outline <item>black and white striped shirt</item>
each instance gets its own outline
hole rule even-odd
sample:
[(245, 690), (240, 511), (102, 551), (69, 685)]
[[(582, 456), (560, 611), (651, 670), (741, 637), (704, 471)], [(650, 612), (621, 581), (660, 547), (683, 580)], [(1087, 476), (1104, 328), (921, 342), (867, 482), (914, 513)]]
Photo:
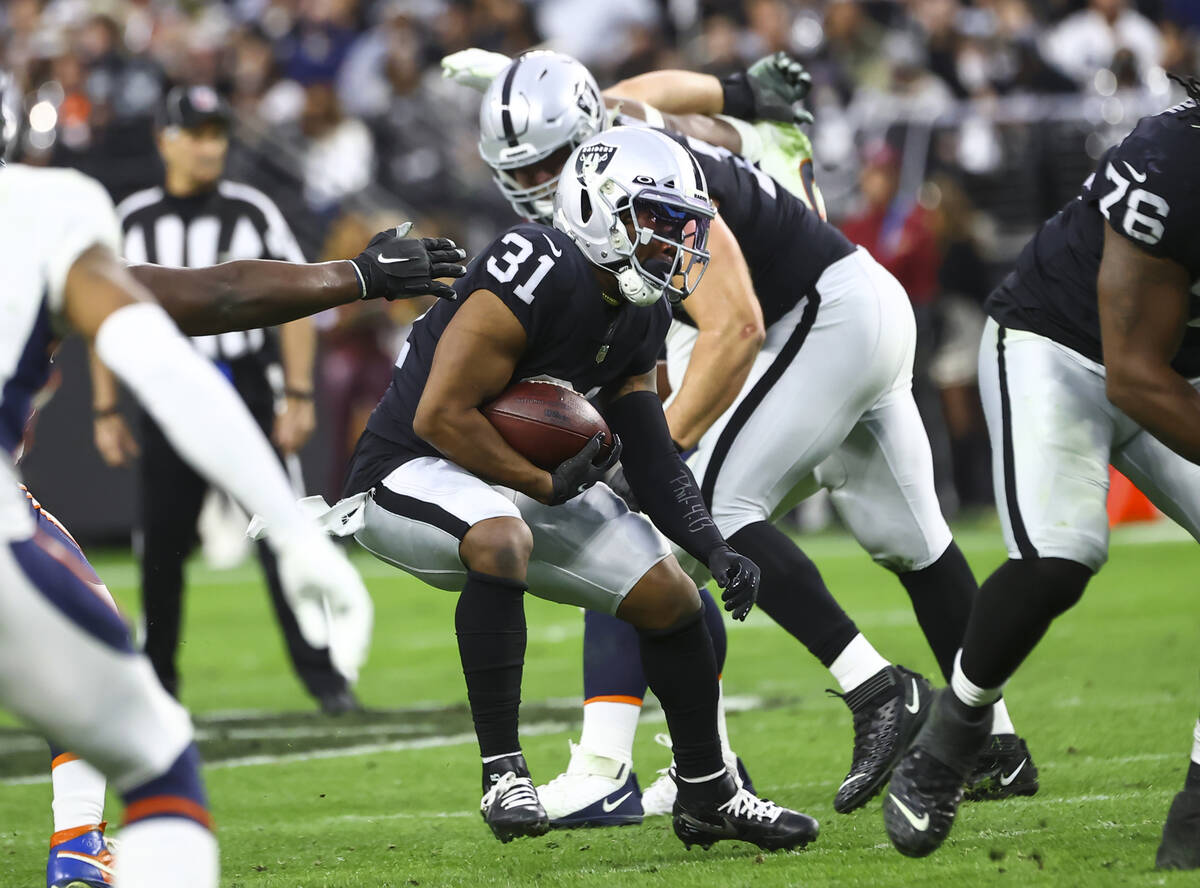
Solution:
[[(124, 233), (124, 257), (130, 264), (149, 263), (171, 267), (202, 267), (236, 259), (273, 259), (304, 263), (305, 257), (278, 207), (264, 194), (249, 185), (222, 180), (212, 191), (186, 197), (168, 196), (160, 186), (133, 193), (116, 207)], [(192, 337), (198, 349), (210, 359), (229, 361), (262, 353), (266, 361), (273, 360), (276, 347), (273, 336), (260, 329)]]

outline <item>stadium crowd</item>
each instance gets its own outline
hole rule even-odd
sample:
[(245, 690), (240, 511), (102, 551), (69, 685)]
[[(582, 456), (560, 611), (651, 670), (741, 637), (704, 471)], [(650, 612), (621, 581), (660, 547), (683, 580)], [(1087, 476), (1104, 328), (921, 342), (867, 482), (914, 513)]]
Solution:
[[(228, 177), (252, 183), (278, 201), (310, 259), (350, 256), (384, 218), (416, 217), (423, 232), (449, 234), (474, 252), (512, 216), (476, 150), (478, 94), (441, 77), (440, 58), (471, 46), (512, 54), (540, 45), (571, 53), (592, 68), (602, 85), (649, 70), (679, 66), (723, 75), (777, 49), (789, 51), (811, 70), (816, 158), (831, 217), (896, 273), (913, 299), (922, 331), (918, 375), (922, 412), (931, 427), (945, 508), (990, 500), (987, 444), (974, 391), (974, 351), (983, 319), (978, 305), (1035, 225), (1072, 195), (1103, 149), (1117, 140), (1141, 114), (1165, 105), (1168, 73), (1200, 73), (1200, 6), (1190, 0), (701, 0), (667, 3), (654, 0), (360, 0), (12, 0), (0, 9), (0, 60), (21, 82), (29, 123), (21, 153), (28, 163), (77, 167), (101, 180), (116, 200), (162, 179), (153, 134), (163, 95), (174, 84), (212, 84), (238, 113)], [(386, 382), (397, 331), (412, 317), (373, 310), (326, 317), (322, 386), (339, 431), (324, 487), (335, 488), (345, 448)]]

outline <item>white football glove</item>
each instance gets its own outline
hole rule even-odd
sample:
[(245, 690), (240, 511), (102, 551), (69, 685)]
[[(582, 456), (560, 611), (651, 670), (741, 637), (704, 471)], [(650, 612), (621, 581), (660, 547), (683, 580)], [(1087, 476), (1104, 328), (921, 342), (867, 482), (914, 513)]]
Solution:
[(271, 543), (278, 560), (279, 575), (284, 594), (293, 609), (301, 634), (313, 648), (327, 648), (334, 667), (351, 683), (356, 681), (360, 667), (365, 662), (371, 639), (373, 619), (373, 604), (359, 575), (342, 551), (326, 536), (314, 528), (312, 533), (297, 534)]
[(511, 59), (504, 54), (477, 48), (468, 48), (451, 54), (441, 59), (443, 77), (474, 89), (482, 93), (486, 90), (495, 77), (511, 63)]

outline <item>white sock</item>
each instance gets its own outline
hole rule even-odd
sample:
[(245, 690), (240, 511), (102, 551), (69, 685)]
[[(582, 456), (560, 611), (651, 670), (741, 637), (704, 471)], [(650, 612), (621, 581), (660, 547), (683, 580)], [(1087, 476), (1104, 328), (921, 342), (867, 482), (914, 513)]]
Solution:
[(626, 764), (631, 764), (634, 740), (641, 706), (630, 703), (596, 699), (585, 703), (583, 707), (583, 726), (579, 744), (582, 751), (596, 755), (607, 757)]
[(103, 819), (106, 783), (105, 777), (89, 764), (71, 754), (63, 754), (55, 759), (52, 765), (52, 779), (53, 795), (52, 808), (55, 833), (86, 826), (98, 825)]
[(962, 653), (961, 648), (956, 655), (954, 668), (951, 680), (951, 688), (956, 697), (967, 706), (976, 707), (982, 707), (995, 703), (1000, 697), (1002, 688), (995, 688), (989, 689), (978, 686), (965, 676), (961, 664)]
[(1198, 719), (1194, 729), (1194, 741), (1191, 756), (1191, 761), (1200, 765), (1200, 719)]
[(843, 693), (848, 693), (891, 664), (879, 654), (865, 637), (860, 632), (847, 645), (829, 667), (830, 672), (841, 688)]
[(173, 888), (217, 888), (219, 867), (217, 843), (212, 833), (194, 821), (178, 817), (158, 817), (134, 822), (121, 831), (120, 857), (116, 867), (116, 888), (162, 888), (169, 885)]
[(725, 697), (723, 687), (723, 681), (718, 682), (719, 691), (717, 713), (717, 726), (723, 759), (730, 764), (736, 759), (729, 741), (724, 701)]
[(1016, 732), (1010, 716), (1004, 699), (1002, 697), (993, 703), (992, 710), (992, 725), (991, 732), (993, 735), (998, 734), (1015, 734)]

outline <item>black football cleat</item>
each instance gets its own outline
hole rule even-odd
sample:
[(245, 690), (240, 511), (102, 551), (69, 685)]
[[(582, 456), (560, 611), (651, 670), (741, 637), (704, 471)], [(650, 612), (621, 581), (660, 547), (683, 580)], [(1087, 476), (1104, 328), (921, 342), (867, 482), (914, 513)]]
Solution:
[(496, 836), (503, 844), (519, 837), (544, 835), (550, 828), (549, 818), (540, 802), (523, 755), (518, 753), (485, 764), (483, 776), (484, 795), (481, 801), (481, 815)]
[(996, 800), (1010, 797), (1035, 795), (1039, 789), (1038, 770), (1032, 759), (1025, 741), (1016, 734), (992, 734), (987, 745), (980, 754), (974, 769), (967, 780), (964, 799), (972, 801)]
[(936, 850), (944, 841), (952, 828), (967, 776), (972, 772), (981, 749), (986, 745), (990, 727), (990, 710), (982, 709), (978, 720), (968, 720), (948, 688), (935, 693), (928, 720), (894, 770), (882, 805), (885, 827), (893, 845), (903, 854), (910, 857), (924, 857)]
[(349, 687), (343, 687), (338, 689), (322, 693), (317, 697), (319, 706), (323, 714), (335, 717), (352, 713), (362, 713), (365, 709)]
[(1200, 869), (1200, 791), (1183, 790), (1176, 795), (1172, 803), (1163, 828), (1162, 840), (1156, 855), (1156, 869), (1189, 870)]
[(679, 789), (673, 811), (673, 826), (676, 836), (690, 849), (694, 844), (708, 850), (717, 841), (733, 839), (748, 842), (768, 851), (802, 848), (819, 836), (819, 824), (815, 819), (805, 814), (782, 807), (768, 800), (758, 798), (744, 787), (739, 787), (730, 773), (700, 785), (685, 783), (672, 773)]
[(882, 789), (898, 760), (924, 723), (932, 695), (932, 687), (921, 675), (899, 666), (889, 666), (847, 694), (839, 694), (853, 713), (854, 745), (850, 770), (837, 790), (834, 801), (834, 810), (844, 815), (862, 807)]

